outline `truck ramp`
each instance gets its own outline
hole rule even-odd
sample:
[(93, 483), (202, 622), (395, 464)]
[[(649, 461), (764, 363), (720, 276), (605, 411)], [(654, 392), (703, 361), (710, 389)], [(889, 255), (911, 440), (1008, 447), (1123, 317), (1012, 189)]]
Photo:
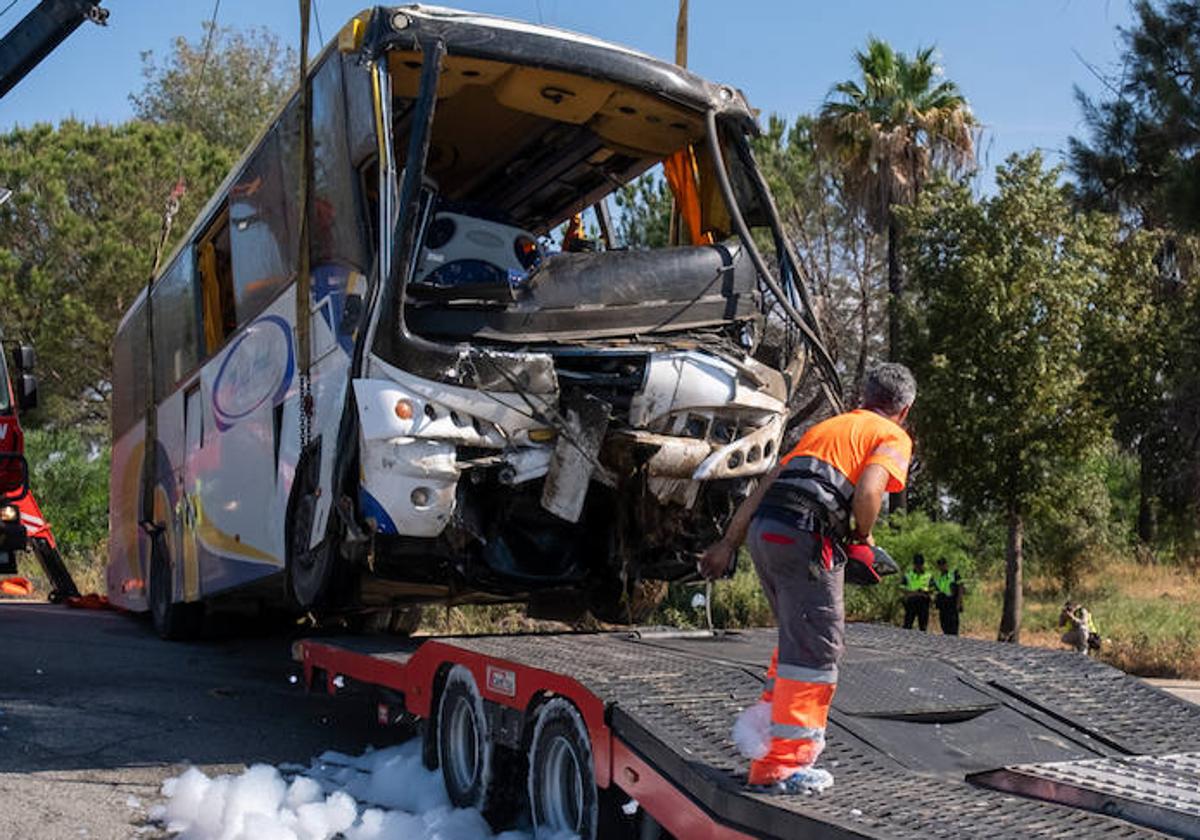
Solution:
[[(848, 625), (846, 651), (827, 733), (827, 747), (818, 763), (832, 772), (836, 784), (825, 793), (793, 796), (765, 795), (745, 789), (746, 760), (739, 756), (728, 734), (739, 711), (758, 701), (765, 666), (776, 640), (773, 629), (708, 635), (645, 631), (620, 633), (437, 638), (435, 642), (516, 670), (517, 679), (534, 679), (526, 674), (562, 675), (600, 704), (614, 746), (596, 750), (597, 761), (610, 760), (611, 780), (655, 815), (636, 767), (648, 768), (682, 795), (715, 828), (706, 837), (871, 838), (1200, 837), (1196, 813), (1196, 755), (1200, 745), (1200, 709), (1078, 654), (917, 633), (879, 625)], [(368, 659), (401, 667), (420, 650), (420, 639), (403, 649), (369, 651), (370, 642), (351, 641)], [(1087, 783), (1088, 773), (1115, 785), (1111, 767), (1138, 773), (1141, 793), (1124, 788), (1123, 798)], [(1056, 771), (1071, 776), (1081, 794), (1066, 794), (1043, 783)], [(1182, 796), (1180, 808), (1148, 803)]]

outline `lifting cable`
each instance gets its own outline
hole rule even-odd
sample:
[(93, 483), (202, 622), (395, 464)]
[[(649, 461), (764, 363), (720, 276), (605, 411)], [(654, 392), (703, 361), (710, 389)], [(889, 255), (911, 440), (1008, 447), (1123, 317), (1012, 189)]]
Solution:
[(313, 167), (313, 147), (311, 127), (311, 89), (307, 81), (310, 8), (310, 0), (298, 0), (300, 17), (300, 43), (299, 66), (301, 151), (302, 161), (299, 197), (300, 219), (295, 306), (295, 328), (298, 363), (299, 415), (298, 420), (300, 457), (310, 444), (313, 407), (310, 372), (311, 362), (311, 282), (309, 209)]
[[(157, 445), (156, 358), (152, 291), (181, 201), (186, 191), (184, 168), (185, 146), (181, 137), (176, 158), (176, 182), (166, 201), (158, 238), (153, 255), (152, 266), (147, 279), (144, 302), (145, 316), (145, 334), (144, 357), (146, 361), (143, 460), (141, 496), (141, 527), (153, 536), (162, 528), (154, 519), (154, 495), (158, 471)], [(213, 12), (210, 17), (201, 66), (191, 96), (192, 107), (198, 101), (211, 52), (221, 0), (214, 0)]]

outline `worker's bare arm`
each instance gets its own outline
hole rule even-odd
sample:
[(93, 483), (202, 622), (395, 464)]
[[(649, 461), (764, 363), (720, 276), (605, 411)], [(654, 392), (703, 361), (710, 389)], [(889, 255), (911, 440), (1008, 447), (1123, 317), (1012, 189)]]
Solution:
[(855, 487), (852, 503), (852, 509), (854, 520), (854, 535), (873, 543), (871, 534), (881, 509), (883, 499), (889, 479), (888, 473), (884, 467), (878, 464), (870, 464), (863, 470)]
[(698, 564), (701, 572), (705, 577), (711, 579), (719, 577), (727, 570), (734, 554), (745, 539), (753, 516), (768, 488), (780, 473), (782, 467), (778, 465), (760, 480), (754, 492), (741, 503), (730, 522), (722, 539), (707, 549)]

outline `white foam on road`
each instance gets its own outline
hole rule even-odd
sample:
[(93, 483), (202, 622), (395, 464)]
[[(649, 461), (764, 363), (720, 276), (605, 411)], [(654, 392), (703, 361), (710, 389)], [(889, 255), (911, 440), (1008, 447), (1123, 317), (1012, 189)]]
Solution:
[(154, 809), (151, 815), (181, 840), (450, 840), (532, 840), (529, 832), (509, 831), (495, 836), (478, 810), (451, 807), (439, 772), (430, 772), (422, 765), (420, 741), (414, 739), (404, 744), (354, 757), (332, 752), (324, 753), (302, 772), (285, 776), (278, 767), (256, 764), (240, 774), (210, 777), (194, 767), (162, 784), (167, 803)]

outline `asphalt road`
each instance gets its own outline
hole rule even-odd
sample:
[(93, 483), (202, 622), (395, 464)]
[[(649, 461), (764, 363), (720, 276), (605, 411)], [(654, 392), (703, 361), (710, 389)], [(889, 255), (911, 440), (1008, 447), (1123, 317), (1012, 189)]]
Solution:
[(160, 783), (191, 763), (207, 771), (235, 772), (253, 763), (302, 762), (329, 748), (360, 753), (370, 741), (364, 700), (309, 695), (291, 681), (290, 637), (261, 631), (245, 639), (246, 626), (225, 628), (225, 636), (197, 644), (168, 643), (157, 638), (146, 620), (113, 612), (80, 611), (47, 604), (0, 602), (0, 837), (4, 840), (120, 840), (163, 837), (164, 833), (147, 822), (147, 809), (161, 802)]

